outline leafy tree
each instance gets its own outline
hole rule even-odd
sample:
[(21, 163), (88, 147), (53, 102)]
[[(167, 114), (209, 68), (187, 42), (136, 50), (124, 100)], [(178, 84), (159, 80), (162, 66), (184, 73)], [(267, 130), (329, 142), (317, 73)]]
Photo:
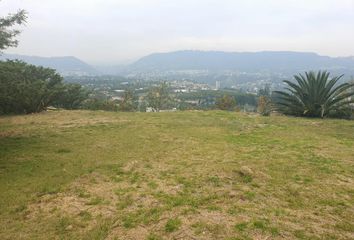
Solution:
[(234, 97), (226, 94), (225, 93), (222, 97), (217, 99), (216, 102), (216, 106), (218, 109), (225, 110), (234, 110), (236, 106), (236, 101)]
[[(83, 91), (80, 85), (74, 84), (63, 84), (61, 76), (52, 69), (30, 65), (20, 61), (8, 61), (6, 62), (0, 62), (0, 114), (17, 113), (29, 113), (40, 112), (50, 105), (54, 105), (70, 109), (78, 108), (81, 102), (87, 97), (87, 93)], [(21, 32), (12, 26), (24, 24), (27, 19), (27, 13), (22, 9), (17, 12), (4, 17), (0, 17), (0, 51), (10, 47), (16, 47), (19, 41), (14, 38)]]
[(124, 91), (123, 99), (120, 103), (119, 108), (120, 111), (132, 111), (136, 110), (137, 107), (135, 103), (136, 103), (136, 98), (133, 91), (130, 89), (128, 89)]
[(0, 62), (0, 112), (5, 113), (28, 113), (39, 112), (43, 110), (48, 106), (53, 103), (60, 93), (62, 86), (62, 77), (52, 69), (34, 66), (18, 61), (8, 61), (6, 62)]
[(78, 109), (83, 101), (88, 97), (88, 92), (82, 89), (81, 85), (75, 84), (67, 84), (63, 83), (63, 78), (53, 69), (35, 66), (19, 61), (11, 61), (1, 62), (0, 60), (0, 114), (16, 113), (21, 114), (41, 112), (51, 105), (68, 109)]
[(233, 89), (224, 89), (218, 91), (210, 90), (206, 90), (194, 92), (184, 93), (178, 93), (177, 98), (181, 100), (178, 103), (180, 109), (205, 109), (203, 110), (212, 109), (216, 109), (216, 101), (224, 96), (225, 94), (235, 98), (237, 106), (242, 106), (246, 105), (255, 106), (257, 105), (257, 99), (255, 94), (251, 94), (238, 91), (236, 91)]
[(263, 96), (270, 97), (271, 95), (270, 87), (269, 84), (266, 84), (264, 88), (259, 89), (258, 94), (258, 96)]
[(298, 116), (315, 117), (344, 117), (348, 115), (350, 106), (350, 103), (354, 103), (354, 91), (348, 90), (353, 87), (354, 83), (345, 83), (339, 84), (338, 82), (343, 75), (329, 79), (330, 72), (320, 71), (316, 74), (315, 72), (306, 72), (305, 75), (300, 74), (294, 76), (296, 82), (284, 81), (288, 86), (285, 91), (275, 91), (277, 101), (276, 104), (279, 110), (280, 111), (286, 114)]
[(269, 116), (271, 112), (272, 108), (271, 105), (271, 101), (269, 97), (265, 96), (259, 96), (258, 99), (257, 111), (263, 116)]
[(119, 109), (119, 104), (115, 101), (105, 99), (93, 98), (88, 98), (90, 99), (86, 99), (82, 104), (82, 109), (95, 110), (114, 111), (118, 111)]
[(26, 11), (22, 10), (19, 10), (19, 11), (13, 14), (8, 14), (8, 16), (2, 17), (0, 17), (0, 51), (5, 49), (9, 47), (15, 47), (18, 45), (18, 41), (14, 38), (21, 32), (17, 29), (13, 29), (11, 28), (15, 25), (20, 25), (25, 23), (27, 19), (27, 15)]
[(265, 87), (259, 90), (257, 96), (258, 94), (257, 112), (261, 114), (263, 116), (269, 116), (272, 110), (271, 95), (270, 86), (267, 84)]
[(147, 102), (149, 107), (151, 107), (157, 111), (157, 112), (161, 110), (162, 109), (166, 108), (170, 105), (171, 101), (171, 99), (169, 96), (168, 88), (168, 84), (165, 82), (164, 82), (160, 84), (160, 86), (152, 88), (148, 93), (146, 97)]
[(88, 99), (89, 92), (83, 89), (81, 85), (77, 84), (76, 84), (71, 83), (63, 85), (63, 86), (58, 97), (55, 101), (53, 105), (57, 107), (59, 107), (67, 109), (79, 109), (81, 106), (84, 100)]

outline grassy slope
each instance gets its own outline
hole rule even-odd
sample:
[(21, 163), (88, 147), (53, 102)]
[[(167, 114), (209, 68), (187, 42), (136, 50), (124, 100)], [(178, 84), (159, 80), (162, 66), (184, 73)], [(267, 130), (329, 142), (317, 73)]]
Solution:
[(354, 122), (342, 120), (323, 120), (276, 117), (268, 118), (229, 112), (124, 113), (77, 111), (62, 111), (31, 115), (0, 118), (0, 239), (193, 239), (315, 239), (354, 239)]

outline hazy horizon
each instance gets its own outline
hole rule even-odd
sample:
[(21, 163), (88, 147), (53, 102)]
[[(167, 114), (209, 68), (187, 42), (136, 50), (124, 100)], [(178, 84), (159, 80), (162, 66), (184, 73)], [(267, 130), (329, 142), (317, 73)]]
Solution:
[[(93, 62), (93, 63), (85, 60), (73, 55), (56, 55), (50, 56), (30, 55), (26, 55), (18, 53), (14, 53), (6, 51), (2, 54), (9, 55), (14, 55), (34, 57), (54, 58), (67, 57), (74, 57), (79, 59), (90, 65), (95, 66), (103, 66), (101, 67), (107, 66), (105, 67), (112, 66), (121, 66), (128, 65), (137, 61), (143, 58), (153, 54), (160, 54), (178, 52), (190, 51), (209, 52), (215, 52), (236, 53), (252, 53), (273, 52), (281, 52), (308, 53), (312, 53), (316, 54), (320, 56), (325, 56), (332, 57), (332, 56), (324, 55), (315, 52), (289, 51), (285, 50), (281, 51), (264, 50), (256, 51), (233, 51), (213, 50), (209, 50), (187, 49), (181, 50), (177, 50), (165, 52), (155, 52), (151, 53), (138, 57), (135, 59), (128, 60), (124, 61), (112, 62), (101, 62), (97, 63)], [(354, 56), (334, 56), (335, 57), (353, 57), (354, 59)]]
[(157, 52), (166, 52), (182, 50), (223, 51), (232, 52), (282, 51), (314, 52), (318, 54), (335, 57), (342, 56), (354, 56), (354, 34), (352, 30), (354, 26), (354, 0), (348, 0), (337, 1), (331, 0), (297, 1), (293, 0), (245, 1), (226, 1), (198, 0), (192, 1), (182, 0), (177, 2), (173, 1), (152, 0), (148, 1), (130, 0), (107, 0), (103, 2), (96, 0), (75, 0), (67, 1), (53, 0), (44, 2), (39, 0), (1, 0), (0, 5), (0, 14), (3, 15), (21, 8), (29, 12), (29, 17), (27, 25), (21, 28), (23, 32), (19, 38), (20, 42), (18, 48), (10, 48), (5, 53), (50, 57), (51, 56), (75, 56), (91, 64), (100, 65), (127, 63), (149, 54)]

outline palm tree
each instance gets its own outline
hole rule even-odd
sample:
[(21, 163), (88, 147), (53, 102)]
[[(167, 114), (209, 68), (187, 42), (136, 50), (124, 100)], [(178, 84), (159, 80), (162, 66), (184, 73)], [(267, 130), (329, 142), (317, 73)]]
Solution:
[(305, 76), (300, 74), (294, 76), (296, 83), (285, 80), (284, 82), (289, 86), (284, 89), (287, 91), (275, 91), (276, 99), (276, 105), (280, 111), (286, 114), (298, 116), (315, 117), (338, 116), (346, 114), (350, 108), (350, 103), (354, 103), (354, 91), (350, 89), (354, 86), (354, 83), (347, 83), (339, 84), (338, 82), (343, 75), (329, 79), (330, 72), (324, 71), (320, 71), (317, 73), (310, 71), (312, 72), (305, 72)]

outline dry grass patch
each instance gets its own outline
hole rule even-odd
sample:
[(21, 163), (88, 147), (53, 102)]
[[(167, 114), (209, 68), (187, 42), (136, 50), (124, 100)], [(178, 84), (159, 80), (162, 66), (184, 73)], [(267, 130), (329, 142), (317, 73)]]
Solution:
[(353, 239), (354, 159), (354, 125), (353, 121), (303, 119), (277, 116), (268, 118), (232, 112), (182, 112), (154, 114), (77, 111), (59, 111), (24, 116), (0, 117), (0, 239), (215, 239)]

